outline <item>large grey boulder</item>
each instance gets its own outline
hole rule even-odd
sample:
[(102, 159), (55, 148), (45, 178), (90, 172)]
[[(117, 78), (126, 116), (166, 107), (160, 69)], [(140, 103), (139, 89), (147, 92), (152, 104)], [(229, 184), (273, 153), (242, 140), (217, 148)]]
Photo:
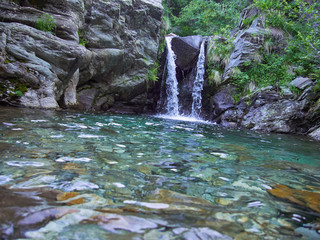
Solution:
[(303, 113), (300, 114), (301, 106), (299, 102), (287, 100), (280, 100), (282, 101), (271, 102), (255, 108), (250, 109), (248, 113), (243, 117), (242, 126), (249, 129), (263, 131), (267, 132), (288, 133), (295, 133), (296, 131), (293, 121), (297, 118), (303, 118)]
[(182, 71), (187, 71), (193, 68), (197, 61), (200, 49), (201, 44), (203, 40), (202, 36), (198, 35), (193, 35), (195, 36), (179, 37), (174, 37), (171, 42), (172, 46), (172, 48), (176, 56), (176, 58), (175, 62), (178, 68), (179, 67)]

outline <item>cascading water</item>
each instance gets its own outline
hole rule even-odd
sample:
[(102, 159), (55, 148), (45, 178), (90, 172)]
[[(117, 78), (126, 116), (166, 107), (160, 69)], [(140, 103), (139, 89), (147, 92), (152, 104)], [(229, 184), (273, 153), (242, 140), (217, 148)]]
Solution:
[(205, 71), (204, 62), (205, 64), (205, 50), (204, 52), (205, 45), (205, 41), (203, 41), (200, 48), (200, 51), (197, 64), (197, 72), (196, 77), (194, 81), (192, 96), (193, 100), (191, 117), (193, 117), (197, 119), (200, 119), (200, 115), (202, 106), (202, 98), (201, 93), (203, 89), (204, 78), (203, 78)]
[[(205, 71), (204, 63), (205, 61), (205, 41), (202, 41), (198, 58), (197, 66), (196, 71), (196, 76), (193, 84), (192, 95), (192, 100), (193, 102), (189, 109), (192, 107), (192, 113), (188, 116), (179, 113), (180, 108), (178, 95), (179, 95), (178, 83), (176, 70), (177, 66), (175, 60), (176, 62), (176, 57), (175, 53), (172, 48), (172, 40), (175, 36), (166, 36), (167, 49), (168, 53), (167, 54), (166, 64), (165, 68), (167, 72), (167, 76), (165, 81), (162, 81), (161, 89), (165, 86), (166, 99), (164, 100), (162, 95), (163, 91), (161, 91), (160, 96), (160, 102), (162, 106), (165, 105), (165, 115), (159, 115), (159, 117), (168, 118), (177, 120), (192, 121), (202, 121), (200, 117), (201, 110), (202, 106), (201, 101), (202, 101), (201, 92), (202, 92), (204, 79), (203, 78)], [(183, 75), (184, 73), (182, 70), (181, 72)], [(164, 73), (162, 78), (164, 80)], [(191, 88), (190, 93), (191, 95)]]
[(168, 51), (167, 58), (167, 77), (166, 81), (167, 89), (166, 87), (167, 99), (167, 107), (166, 105), (167, 114), (171, 116), (179, 116), (179, 106), (178, 93), (179, 95), (178, 88), (178, 82), (176, 76), (176, 66), (175, 61), (176, 57), (175, 54), (172, 49), (171, 45), (171, 41), (173, 37), (174, 36), (167, 36), (166, 39), (167, 47)]

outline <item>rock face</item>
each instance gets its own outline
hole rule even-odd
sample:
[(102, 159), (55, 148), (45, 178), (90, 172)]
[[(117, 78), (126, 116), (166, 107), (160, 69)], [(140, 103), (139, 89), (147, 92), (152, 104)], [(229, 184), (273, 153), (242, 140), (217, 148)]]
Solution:
[[(223, 88), (212, 97), (213, 109), (211, 119), (216, 122), (225, 126), (232, 127), (243, 127), (249, 129), (267, 132), (287, 133), (308, 134), (312, 137), (319, 140), (320, 131), (319, 130), (320, 121), (319, 102), (319, 96), (315, 91), (314, 83), (311, 80), (312, 86), (303, 90), (299, 95), (293, 96), (293, 94), (289, 95), (282, 95), (271, 87), (266, 88), (242, 99), (236, 104), (233, 99), (233, 94), (229, 87)], [(297, 80), (294, 80), (292, 84)]]
[(224, 80), (228, 80), (232, 74), (232, 69), (242, 66), (244, 62), (248, 61), (252, 61), (255, 57), (255, 56), (258, 51), (263, 45), (265, 40), (265, 36), (267, 33), (264, 27), (264, 22), (262, 17), (258, 17), (259, 11), (256, 7), (249, 8), (242, 12), (242, 19), (248, 19), (256, 17), (256, 18), (252, 23), (248, 29), (243, 29), (243, 22), (241, 21), (239, 26), (240, 30), (235, 39), (233, 43), (235, 48), (231, 54), (229, 62), (226, 67), (223, 76)]
[[(272, 33), (272, 29), (267, 30), (264, 26), (264, 20), (259, 11), (256, 7), (249, 7), (242, 12), (240, 22), (237, 30), (233, 33), (235, 37), (234, 43), (234, 49), (230, 55), (230, 59), (224, 70), (222, 85), (217, 87), (214, 93), (210, 98), (211, 109), (209, 109), (209, 119), (228, 127), (241, 127), (253, 130), (268, 132), (287, 133), (292, 133), (308, 135), (318, 140), (320, 139), (320, 99), (319, 92), (316, 81), (303, 77), (298, 77), (288, 84), (288, 87), (281, 87), (281, 91), (270, 86), (258, 91), (253, 92), (249, 95), (241, 98), (237, 104), (234, 99), (235, 94), (236, 96), (235, 88), (227, 81), (232, 78), (233, 70), (238, 68), (245, 71), (245, 63), (254, 61), (259, 51), (264, 45), (266, 37), (280, 37)], [(281, 51), (281, 46), (286, 44), (281, 37), (277, 46), (277, 51)], [(253, 21), (246, 30), (245, 19), (247, 23)], [(294, 93), (289, 89), (295, 89)]]
[[(153, 65), (156, 58), (160, 37), (160, 27), (163, 11), (160, 0), (141, 0), (135, 1), (121, 0), (99, 1), (83, 0), (73, 0), (61, 1), (46, 0), (42, 1), (2, 1), (0, 5), (1, 20), (0, 25), (0, 100), (9, 104), (45, 108), (74, 107), (89, 110), (109, 110), (115, 103), (120, 108), (129, 103), (133, 99), (142, 94), (141, 98), (145, 96), (148, 71)], [(44, 31), (50, 20), (54, 21), (53, 34)], [(42, 21), (42, 27), (38, 24)]]

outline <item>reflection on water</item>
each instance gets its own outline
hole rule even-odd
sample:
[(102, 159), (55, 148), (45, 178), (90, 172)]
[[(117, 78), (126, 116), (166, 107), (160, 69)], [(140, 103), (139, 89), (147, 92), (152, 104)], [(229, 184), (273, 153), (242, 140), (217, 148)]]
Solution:
[(318, 239), (320, 208), (318, 199), (320, 195), (320, 152), (319, 143), (306, 138), (272, 134), (262, 134), (249, 131), (224, 129), (208, 123), (165, 119), (156, 117), (116, 115), (98, 115), (9, 108), (1, 107), (0, 112), (0, 229), (3, 239), (24, 237), (43, 239), (88, 239), (142, 239)]

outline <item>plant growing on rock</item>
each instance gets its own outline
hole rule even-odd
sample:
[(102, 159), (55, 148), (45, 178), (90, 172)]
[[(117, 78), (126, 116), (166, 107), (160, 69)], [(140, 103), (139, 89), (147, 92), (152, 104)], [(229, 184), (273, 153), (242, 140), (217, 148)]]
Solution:
[(158, 81), (158, 73), (159, 63), (157, 62), (155, 62), (153, 66), (154, 67), (152, 67), (149, 69), (147, 77), (149, 82), (154, 82)]
[(36, 28), (42, 31), (52, 33), (50, 34), (54, 34), (54, 33), (56, 26), (55, 20), (50, 14), (46, 13), (44, 13), (41, 17), (37, 18), (36, 23)]
[(86, 47), (86, 46), (88, 43), (89, 42), (85, 40), (83, 35), (84, 35), (82, 31), (80, 30), (78, 30), (79, 41), (79, 45), (81, 45), (85, 47)]

